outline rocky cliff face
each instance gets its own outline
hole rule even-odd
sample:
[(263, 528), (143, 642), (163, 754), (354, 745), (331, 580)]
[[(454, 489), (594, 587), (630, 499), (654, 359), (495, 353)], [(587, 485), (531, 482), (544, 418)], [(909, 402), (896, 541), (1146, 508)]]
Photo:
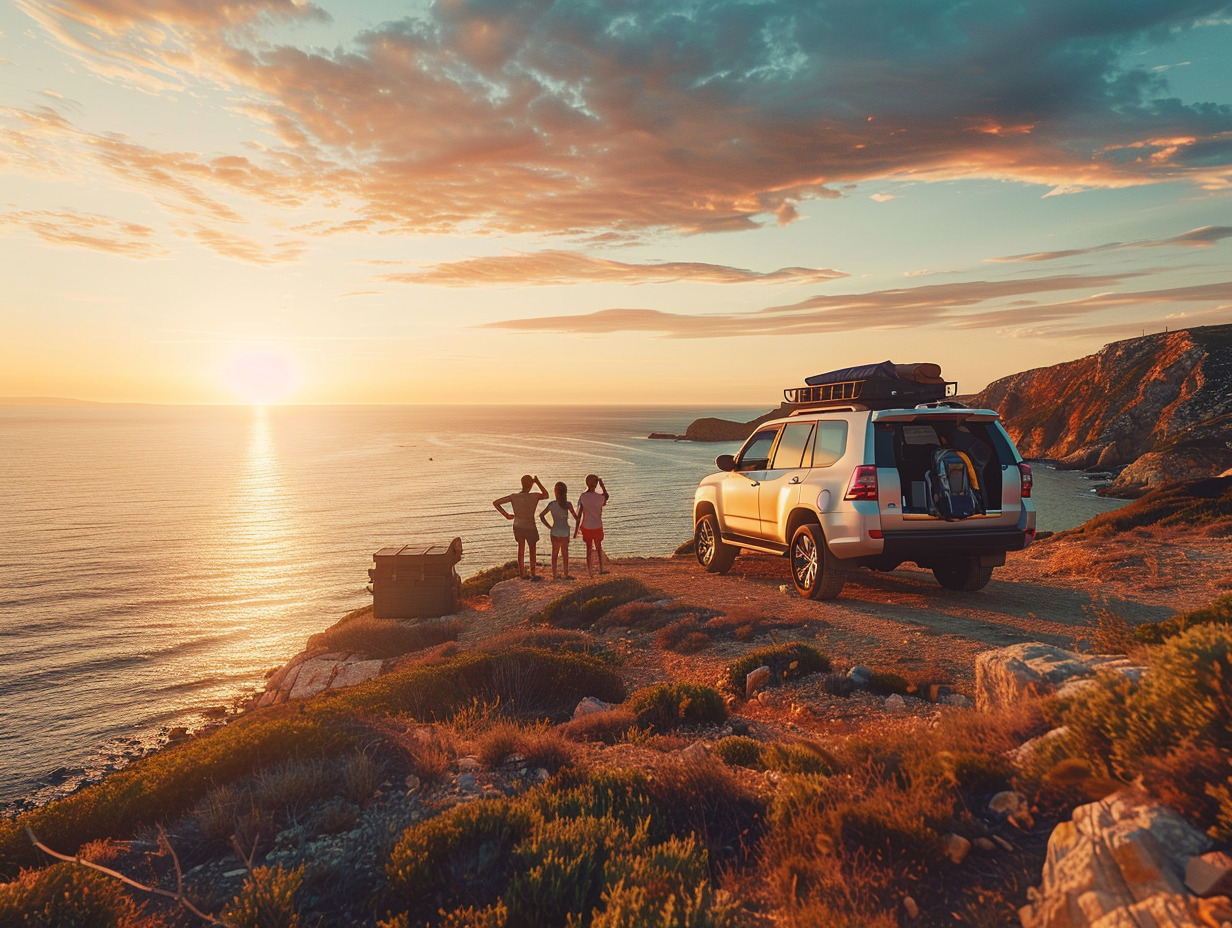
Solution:
[(1123, 489), (1154, 486), (1173, 479), (1216, 474), (1232, 466), (1232, 325), (1193, 328), (1113, 343), (1094, 355), (1070, 362), (1020, 373), (998, 380), (970, 400), (970, 405), (997, 409), (1023, 457), (1056, 459), (1069, 468), (1125, 467), (1116, 484)]

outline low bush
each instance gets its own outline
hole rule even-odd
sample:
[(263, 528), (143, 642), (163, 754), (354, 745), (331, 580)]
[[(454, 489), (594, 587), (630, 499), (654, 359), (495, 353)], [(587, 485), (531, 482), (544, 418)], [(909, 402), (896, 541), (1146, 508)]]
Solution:
[(484, 800), (456, 808), (404, 831), (387, 863), (384, 902), (391, 915), (382, 925), (407, 926), (428, 923), (457, 926), (612, 925), (714, 926), (731, 924), (733, 905), (711, 888), (709, 841), (739, 845), (741, 837), (753, 842), (761, 808), (733, 783), (705, 771), (681, 774), (672, 769), (652, 780), (639, 771), (567, 772), (518, 799)]
[(148, 924), (142, 917), (140, 909), (116, 880), (72, 863), (57, 863), (39, 870), (24, 870), (11, 882), (0, 882), (0, 926), (44, 926), (52, 928), (136, 928)]
[(873, 670), (870, 676), (868, 686), (871, 691), (884, 695), (896, 694), (907, 695), (913, 690), (909, 681), (901, 675), (891, 672)]
[(463, 627), (463, 622), (453, 618), (425, 620), (412, 623), (398, 620), (373, 618), (370, 611), (359, 614), (353, 613), (323, 632), (310, 636), (306, 649), (325, 649), (331, 651), (356, 653), (370, 659), (385, 659), (419, 651), (449, 641), (456, 641)]
[(560, 726), (559, 730), (563, 737), (573, 741), (596, 742), (607, 744), (614, 744), (624, 739), (629, 731), (636, 725), (637, 719), (633, 713), (624, 709), (615, 709), (605, 712), (596, 712), (573, 719)]
[(760, 763), (763, 768), (789, 774), (803, 774), (832, 775), (840, 771), (840, 765), (834, 756), (817, 745), (810, 742), (783, 742), (768, 744), (762, 749)]
[(594, 624), (597, 631), (617, 627), (621, 627), (639, 631), (653, 631), (659, 629), (675, 620), (675, 615), (656, 603), (637, 600), (616, 606)]
[(1232, 594), (1225, 594), (1203, 607), (1161, 622), (1140, 624), (1132, 627), (1129, 632), (1129, 641), (1135, 644), (1160, 644), (1192, 627), (1209, 624), (1227, 626), (1232, 625)]
[(729, 688), (736, 694), (744, 695), (748, 673), (762, 666), (770, 666), (772, 679), (778, 682), (799, 678), (809, 674), (829, 671), (832, 663), (825, 654), (811, 646), (799, 642), (754, 650), (729, 665), (726, 674)]
[(589, 627), (610, 610), (623, 604), (649, 596), (649, 590), (638, 580), (625, 577), (584, 584), (556, 598), (528, 619), (529, 624), (544, 624), (565, 628), (578, 628)]
[(710, 637), (702, 628), (695, 617), (687, 616), (660, 628), (656, 636), (656, 646), (663, 650), (670, 650), (684, 654), (695, 653), (709, 645)]
[(233, 928), (299, 928), (301, 921), (296, 898), (303, 882), (304, 866), (288, 871), (280, 864), (275, 867), (256, 867), (247, 877), (240, 892), (219, 914), (222, 921)]
[(1147, 671), (1138, 683), (1114, 672), (1097, 676), (1095, 684), (1061, 705), (1061, 714), (1070, 734), (1051, 743), (1048, 760), (1074, 760), (1089, 765), (1093, 776), (1107, 771), (1125, 782), (1139, 782), (1156, 796), (1182, 794), (1194, 797), (1186, 806), (1196, 823), (1218, 835), (1232, 837), (1220, 824), (1220, 802), (1217, 792), (1228, 784), (1228, 763), (1232, 761), (1232, 627), (1216, 624), (1195, 625), (1146, 651)]
[(714, 745), (714, 754), (730, 766), (738, 766), (756, 769), (762, 769), (762, 744), (754, 739), (746, 736), (733, 735), (722, 738)]
[(610, 652), (605, 644), (589, 634), (580, 631), (539, 626), (528, 628), (516, 628), (484, 640), (476, 645), (475, 650), (487, 653), (498, 653), (515, 648), (568, 652), (592, 655), (606, 660), (610, 659)]
[(493, 586), (505, 580), (516, 578), (520, 575), (517, 560), (511, 560), (499, 566), (483, 570), (463, 580), (461, 584), (461, 595), (463, 599), (467, 599), (489, 594)]
[(478, 700), (489, 704), (498, 703), (508, 712), (534, 717), (566, 717), (584, 696), (593, 696), (608, 702), (621, 702), (625, 690), (619, 676), (601, 660), (582, 654), (521, 648), (511, 648), (495, 655), (469, 651), (438, 665), (401, 669), (337, 693), (329, 702), (360, 711), (410, 715), (420, 720), (444, 720)]
[(722, 696), (712, 688), (700, 685), (680, 683), (664, 683), (643, 688), (632, 694), (624, 707), (634, 714), (639, 726), (659, 731), (668, 731), (684, 725), (697, 725), (722, 722), (727, 718), (727, 710)]
[(306, 712), (301, 705), (287, 705), (255, 712), (205, 736), (188, 740), (142, 759), (113, 774), (100, 783), (0, 824), (0, 876), (14, 874), (19, 866), (38, 862), (23, 829), (28, 826), (49, 846), (69, 854), (85, 842), (109, 836), (126, 837), (142, 827), (178, 816), (197, 805), (212, 789), (288, 761), (335, 757), (354, 749), (356, 736), (327, 711)]

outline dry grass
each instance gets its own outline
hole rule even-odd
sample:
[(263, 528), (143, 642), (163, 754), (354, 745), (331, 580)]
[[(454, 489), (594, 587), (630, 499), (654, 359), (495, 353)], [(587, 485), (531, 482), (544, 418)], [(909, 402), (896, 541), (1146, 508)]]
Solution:
[(636, 724), (636, 715), (628, 710), (614, 709), (610, 711), (592, 713), (564, 723), (558, 729), (563, 737), (571, 741), (596, 742), (610, 745), (624, 740), (630, 731)]

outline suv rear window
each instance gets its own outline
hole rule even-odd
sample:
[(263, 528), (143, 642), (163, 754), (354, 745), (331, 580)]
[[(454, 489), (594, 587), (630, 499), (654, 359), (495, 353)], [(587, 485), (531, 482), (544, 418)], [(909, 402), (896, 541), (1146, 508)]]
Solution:
[(846, 450), (848, 431), (848, 423), (844, 420), (819, 422), (812, 463), (813, 467), (829, 467), (842, 457)]

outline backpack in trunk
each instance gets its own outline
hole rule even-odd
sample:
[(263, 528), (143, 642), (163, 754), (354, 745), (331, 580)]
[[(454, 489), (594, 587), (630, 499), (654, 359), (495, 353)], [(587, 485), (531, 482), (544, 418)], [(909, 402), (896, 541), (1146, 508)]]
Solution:
[(933, 453), (930, 467), (925, 476), (931, 513), (949, 521), (957, 521), (982, 512), (983, 506), (977, 477), (973, 466), (968, 456), (962, 452), (951, 448), (939, 448)]

